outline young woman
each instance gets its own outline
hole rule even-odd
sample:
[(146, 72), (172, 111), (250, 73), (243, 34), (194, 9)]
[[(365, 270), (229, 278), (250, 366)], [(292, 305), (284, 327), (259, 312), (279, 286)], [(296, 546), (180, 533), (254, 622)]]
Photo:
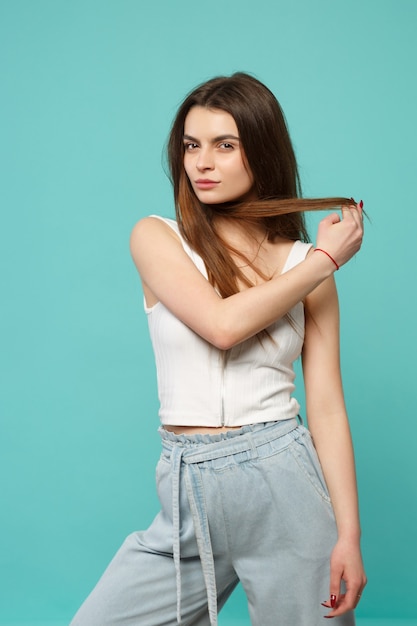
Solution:
[[(353, 453), (340, 376), (338, 303), (333, 273), (359, 250), (363, 236), (362, 205), (345, 198), (300, 200), (297, 166), (283, 114), (275, 97), (263, 84), (245, 73), (210, 80), (193, 91), (182, 103), (172, 127), (168, 149), (177, 216), (177, 221), (152, 216), (139, 221), (131, 236), (132, 255), (141, 277), (158, 373), (162, 450), (156, 473), (161, 510), (148, 530), (130, 535), (72, 622), (73, 626), (108, 626), (216, 625), (218, 612), (240, 580), (246, 592), (252, 624), (256, 626), (317, 626), (327, 617), (344, 626), (354, 624), (353, 613), (366, 582), (360, 551), (360, 530)], [(342, 207), (342, 218), (334, 212), (320, 222), (315, 250), (307, 241), (303, 210)], [(295, 396), (293, 362), (302, 354), (309, 431), (302, 424)]]

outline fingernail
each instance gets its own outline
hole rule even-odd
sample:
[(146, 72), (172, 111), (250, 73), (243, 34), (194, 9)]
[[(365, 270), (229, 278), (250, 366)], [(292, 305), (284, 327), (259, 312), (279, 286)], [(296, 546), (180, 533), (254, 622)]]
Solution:
[(330, 603), (332, 608), (334, 608), (336, 604), (336, 595), (332, 594), (330, 597)]
[(359, 204), (360, 208), (362, 209), (364, 204), (362, 200), (361, 200)]
[(351, 204), (355, 204), (355, 202), (353, 198), (351, 196), (350, 201), (353, 203)]
[(323, 618), (330, 619), (331, 619), (335, 616), (326, 615), (322, 617), (325, 617)]

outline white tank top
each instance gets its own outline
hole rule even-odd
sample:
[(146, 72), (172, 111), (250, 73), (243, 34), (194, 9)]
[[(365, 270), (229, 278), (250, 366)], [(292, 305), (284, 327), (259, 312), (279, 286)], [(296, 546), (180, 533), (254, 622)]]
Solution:
[[(218, 427), (223, 426), (233, 427), (256, 423), (294, 418), (298, 413), (300, 406), (292, 394), (295, 388), (293, 362), (300, 356), (304, 338), (304, 308), (301, 302), (290, 310), (290, 319), (284, 317), (267, 328), (271, 338), (263, 337), (261, 343), (257, 337), (253, 337), (225, 351), (218, 349), (198, 335), (173, 315), (162, 303), (158, 303), (151, 307), (145, 305), (156, 364), (160, 407), (159, 414), (162, 425)], [(282, 274), (304, 260), (311, 245), (296, 241), (291, 249), (282, 272)], [(186, 252), (206, 279), (207, 274), (204, 262), (187, 244), (180, 235), (177, 223), (173, 220), (154, 215), (169, 225), (178, 235)]]

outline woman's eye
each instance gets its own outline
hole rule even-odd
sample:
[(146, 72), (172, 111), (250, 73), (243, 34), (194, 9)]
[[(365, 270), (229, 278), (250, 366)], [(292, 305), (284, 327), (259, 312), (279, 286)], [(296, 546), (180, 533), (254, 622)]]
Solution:
[(186, 151), (191, 151), (197, 148), (198, 147), (196, 143), (188, 142), (184, 144), (184, 147)]
[(222, 149), (228, 150), (232, 150), (234, 147), (231, 143), (227, 142), (223, 142), (218, 146)]

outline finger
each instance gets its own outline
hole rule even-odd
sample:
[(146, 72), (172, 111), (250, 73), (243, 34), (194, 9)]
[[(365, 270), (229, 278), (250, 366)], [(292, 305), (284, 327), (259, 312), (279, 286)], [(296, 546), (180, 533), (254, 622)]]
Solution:
[(340, 223), (341, 219), (339, 214), (334, 212), (326, 216), (322, 221), (324, 222), (328, 222), (332, 224)]
[(359, 200), (361, 201), (357, 203), (353, 202), (348, 207), (352, 212), (353, 215), (359, 215), (362, 220), (363, 216), (363, 207), (364, 205), (362, 200)]
[(336, 617), (354, 609), (355, 609), (359, 602), (361, 597), (361, 589), (356, 587), (347, 590), (345, 594), (342, 594), (338, 597), (336, 605), (332, 607), (332, 611), (325, 617)]
[(360, 228), (363, 232), (363, 223), (362, 210), (359, 204), (356, 206), (346, 206), (342, 207), (342, 214), (344, 220), (354, 222), (356, 226)]
[[(346, 603), (346, 598), (345, 594), (340, 594), (337, 603), (335, 607), (333, 608), (327, 605), (326, 604), (326, 608), (331, 608), (331, 612), (323, 617), (330, 618), (337, 617), (345, 613), (355, 607), (349, 607)], [(325, 606), (325, 604), (322, 605)]]
[(364, 212), (363, 214), (363, 201), (361, 200), (356, 206), (359, 215), (361, 220), (363, 225)]
[(338, 603), (339, 599), (341, 582), (342, 576), (342, 572), (339, 568), (331, 567), (330, 578), (329, 593), (330, 591), (330, 604), (331, 608), (335, 608)]
[(348, 206), (363, 210), (363, 204), (364, 206), (363, 200), (361, 200), (358, 202), (355, 201), (353, 197), (350, 198), (350, 203)]
[(362, 210), (358, 207), (351, 207), (350, 210), (351, 210), (351, 214), (354, 220), (358, 226), (362, 229), (363, 229), (363, 219)]
[(356, 595), (355, 602), (355, 609), (359, 603), (361, 599), (364, 588), (364, 586), (362, 586)]
[(328, 600), (322, 603), (322, 606), (329, 609), (333, 609), (326, 615), (323, 616), (326, 618), (331, 618), (336, 617), (344, 612), (340, 607), (343, 602), (344, 598), (344, 594), (340, 594), (338, 601), (336, 606), (334, 607), (331, 606), (331, 600)]
[(358, 207), (351, 205), (353, 206), (343, 206), (341, 207), (343, 219), (355, 218), (353, 217), (356, 215), (358, 215), (357, 208)]

